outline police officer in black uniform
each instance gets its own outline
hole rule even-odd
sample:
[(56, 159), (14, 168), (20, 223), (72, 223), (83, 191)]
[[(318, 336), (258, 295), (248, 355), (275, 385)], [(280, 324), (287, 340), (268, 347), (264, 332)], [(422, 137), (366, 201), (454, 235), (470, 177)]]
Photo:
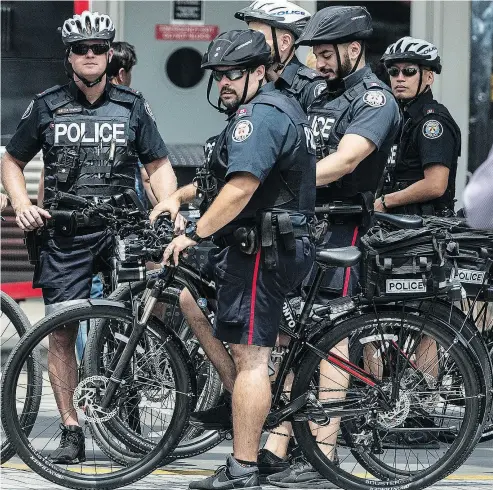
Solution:
[(434, 75), (441, 72), (440, 58), (436, 46), (424, 40), (408, 37), (404, 37), (388, 47), (382, 59), (390, 76), (392, 90), (401, 107), (405, 119), (400, 139), (388, 162), (386, 180), (382, 195), (375, 201), (375, 209), (384, 212), (407, 214), (450, 216), (454, 214), (455, 185), (457, 165), (461, 147), (461, 136), (459, 128), (447, 108), (434, 99), (431, 88), (434, 81)]
[(256, 0), (248, 7), (236, 12), (235, 17), (248, 23), (249, 29), (258, 30), (264, 34), (268, 43), (271, 47), (274, 63), (267, 73), (268, 80), (275, 82), (276, 88), (287, 95), (294, 96), (299, 102), (305, 112), (316, 97), (327, 87), (322, 75), (316, 71), (302, 64), (298, 59), (295, 53), (295, 42), (301, 34), (311, 15), (308, 11), (293, 3), (285, 1), (269, 2)]
[[(326, 247), (340, 247), (358, 244), (368, 222), (368, 215), (392, 144), (400, 125), (399, 108), (388, 87), (379, 80), (365, 63), (365, 40), (372, 35), (372, 21), (367, 9), (359, 6), (324, 7), (311, 18), (296, 44), (312, 46), (317, 60), (317, 67), (328, 76), (327, 89), (321, 93), (308, 109), (308, 115), (317, 146), (317, 206), (339, 211), (337, 215), (329, 214), (330, 228), (325, 237)], [(289, 469), (267, 477), (269, 483), (286, 488), (337, 488), (334, 484), (325, 480), (308, 462), (300, 460)], [(320, 302), (329, 298), (356, 294), (358, 286), (359, 267), (345, 269), (329, 269), (325, 277)], [(332, 460), (336, 460), (335, 447), (340, 420), (334, 419), (325, 427), (318, 428), (320, 440), (324, 441), (323, 449)], [(323, 387), (335, 391), (330, 397), (341, 397), (337, 390), (347, 382), (337, 370), (324, 361), (321, 365), (321, 379), (331, 380), (331, 384)], [(339, 355), (348, 352), (347, 342), (342, 342), (337, 349)], [(354, 209), (368, 208), (364, 213), (352, 214)]]
[[(73, 218), (78, 212), (68, 204), (71, 198), (61, 197), (63, 193), (92, 200), (106, 200), (129, 189), (135, 189), (135, 169), (139, 158), (148, 170), (155, 195), (162, 200), (176, 190), (176, 179), (168, 159), (168, 151), (160, 135), (149, 106), (140, 94), (128, 88), (110, 84), (105, 74), (112, 53), (109, 46), (115, 35), (114, 25), (107, 15), (86, 11), (65, 21), (62, 30), (62, 39), (66, 47), (66, 65), (72, 80), (68, 85), (53, 87), (36, 96), (27, 109), (2, 158), (2, 174), (3, 184), (11, 200), (19, 227), (26, 231), (43, 228), (33, 285), (42, 288), (47, 314), (75, 300), (89, 298), (92, 275), (108, 265), (112, 252), (112, 238), (103, 221), (96, 219), (75, 229)], [(74, 348), (78, 325), (69, 325), (50, 336), (48, 359), (50, 371), (59, 374), (52, 384), (63, 423), (60, 446), (51, 456), (53, 462), (69, 464), (85, 460), (84, 437), (73, 405), (71, 393), (79, 382)], [(44, 209), (30, 203), (22, 170), (41, 148), (43, 150), (44, 168)], [(57, 209), (57, 218), (51, 220), (50, 211)]]
[[(257, 454), (262, 427), (270, 407), (271, 390), (267, 367), (271, 349), (275, 345), (285, 294), (299, 285), (312, 266), (314, 255), (314, 248), (309, 238), (308, 221), (314, 212), (315, 192), (315, 151), (313, 138), (306, 116), (296, 100), (277, 91), (272, 83), (265, 83), (265, 73), (271, 59), (271, 52), (263, 34), (252, 29), (222, 33), (210, 45), (203, 58), (202, 67), (212, 70), (211, 79), (216, 80), (220, 96), (217, 108), (227, 115), (227, 126), (212, 145), (209, 141), (208, 166), (217, 180), (220, 191), (195, 225), (187, 229), (186, 235), (175, 238), (165, 251), (165, 261), (173, 257), (175, 264), (180, 252), (212, 235), (220, 250), (213, 253), (210, 260), (216, 286), (218, 306), (213, 332), (188, 291), (182, 292), (181, 303), (183, 312), (207, 354), (218, 370), (226, 389), (233, 393), (234, 454), (228, 458), (227, 465), (205, 480), (191, 483), (190, 488), (202, 489), (223, 488), (258, 488)], [(156, 206), (151, 218), (164, 210), (176, 215), (181, 204), (194, 199), (197, 189), (193, 184), (177, 191), (166, 203)], [(195, 422), (207, 422), (208, 412), (195, 414)], [(233, 359), (228, 354), (222, 342), (229, 344)]]

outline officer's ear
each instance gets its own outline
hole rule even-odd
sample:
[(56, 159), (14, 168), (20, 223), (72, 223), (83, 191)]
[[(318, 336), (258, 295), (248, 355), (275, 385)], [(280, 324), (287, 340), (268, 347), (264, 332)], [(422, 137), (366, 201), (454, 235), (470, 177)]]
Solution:
[(434, 82), (434, 72), (431, 70), (423, 70), (423, 76), (425, 80), (424, 80), (426, 84), (427, 85), (431, 86)]
[(278, 41), (278, 45), (279, 49), (281, 52), (285, 52), (290, 50), (294, 43), (294, 37), (289, 31), (278, 29), (278, 36), (277, 34)]
[(113, 58), (114, 51), (113, 47), (112, 49), (111, 47), (110, 50), (108, 52), (108, 63), (111, 62), (112, 56)]
[(357, 41), (353, 41), (348, 44), (348, 45), (347, 49), (348, 55), (351, 61), (352, 61), (356, 60), (359, 56), (361, 52), (362, 48), (362, 44)]
[(266, 68), (264, 65), (260, 65), (255, 69), (254, 74), (256, 81), (261, 81), (265, 76)]

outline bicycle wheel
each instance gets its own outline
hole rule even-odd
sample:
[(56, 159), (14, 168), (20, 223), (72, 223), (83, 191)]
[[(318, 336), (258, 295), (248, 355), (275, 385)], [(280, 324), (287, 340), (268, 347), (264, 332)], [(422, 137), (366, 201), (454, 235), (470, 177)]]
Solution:
[[(170, 287), (161, 295), (155, 312), (163, 322), (177, 333), (184, 343), (188, 351), (197, 375), (197, 400), (196, 411), (208, 410), (216, 405), (222, 393), (222, 383), (216, 370), (205, 354), (182, 315), (179, 305), (180, 288)], [(171, 456), (167, 458), (166, 463), (174, 459), (192, 457), (203, 453), (211, 449), (224, 440), (226, 434), (216, 431), (204, 430), (190, 425), (180, 443)], [(140, 452), (152, 448), (152, 441), (146, 439), (132, 449), (127, 447), (121, 448), (122, 441), (116, 441), (111, 438), (106, 443), (114, 448), (114, 457), (129, 461), (138, 456), (134, 451)], [(113, 292), (110, 298), (119, 301), (130, 301), (131, 298), (140, 296), (145, 289), (147, 281), (123, 285)], [(91, 334), (99, 339), (91, 340), (91, 350), (101, 352), (106, 342), (111, 345), (113, 341), (114, 332), (100, 330)], [(148, 280), (158, 275), (159, 271), (154, 271), (147, 274)], [(98, 354), (91, 354), (91, 359)]]
[[(3, 372), (6, 361), (7, 354), (18, 342), (24, 334), (31, 326), (29, 321), (23, 312), (12, 298), (3, 292), (0, 292), (1, 298), (1, 321), (0, 325), (1, 343), (1, 371)], [(41, 373), (39, 369), (39, 359), (35, 352), (34, 355), (27, 360), (26, 381), (23, 386), (23, 391), (19, 386), (18, 398), (17, 402), (21, 410), (21, 417), (23, 425), (28, 430), (36, 416), (39, 405), (41, 390)], [(15, 451), (2, 427), (0, 437), (1, 442), (0, 457), (0, 463), (2, 464), (9, 460), (15, 453)]]
[[(481, 401), (486, 395), (480, 384), (478, 364), (472, 360), (475, 355), (453, 332), (436, 325), (433, 321), (397, 311), (364, 314), (344, 321), (335, 326), (316, 343), (314, 352), (310, 352), (301, 360), (293, 382), (292, 399), (307, 393), (316, 401), (304, 409), (293, 424), (294, 433), (306, 457), (321, 474), (342, 488), (360, 490), (376, 487), (398, 489), (420, 489), (439, 481), (460, 466), (472, 451), (478, 439), (485, 416), (485, 408)], [(432, 434), (437, 447), (431, 449), (414, 449), (395, 443), (396, 436), (423, 430), (423, 426), (416, 428), (416, 421), (432, 418), (437, 425), (425, 429)], [(365, 369), (344, 362), (348, 357), (347, 346), (352, 336), (372, 342), (373, 349), (368, 349)], [(331, 459), (336, 445), (340, 464), (336, 466)], [(450, 373), (456, 370), (460, 375), (460, 384), (455, 384)], [(431, 339), (425, 348), (419, 347), (425, 337)], [(333, 364), (319, 362), (331, 355)], [(310, 420), (319, 424), (312, 434)], [(448, 433), (447, 442), (438, 435)], [(335, 366), (346, 366), (344, 371)]]
[[(90, 300), (54, 313), (41, 321), (23, 337), (8, 361), (3, 381), (2, 418), (6, 432), (18, 454), (29, 467), (48, 480), (66, 487), (81, 489), (110, 489), (122, 487), (140, 479), (154, 470), (173, 450), (184, 433), (194, 401), (194, 381), (190, 372), (186, 353), (172, 330), (157, 327), (153, 318), (148, 321), (145, 341), (151, 338), (156, 348), (154, 357), (150, 358), (138, 346), (132, 354), (132, 362), (128, 363), (106, 408), (102, 407), (102, 400), (114, 380), (103, 376), (83, 378), (80, 366), (68, 361), (62, 365), (62, 357), (56, 357), (62, 332), (76, 331), (80, 322), (86, 322), (96, 328), (107, 323), (126, 325), (129, 332), (134, 327), (132, 311), (104, 300)], [(154, 397), (152, 401), (142, 399), (137, 401), (141, 406), (139, 423), (144, 433), (159, 432), (162, 437), (152, 450), (142, 455), (139, 460), (125, 466), (106, 461), (90, 429), (91, 425), (98, 424), (99, 432), (117, 433), (122, 424), (120, 417), (126, 406), (133, 406), (136, 402), (135, 394), (142, 390), (140, 385), (147, 385)], [(16, 392), (25, 372), (25, 361), (34, 350), (40, 350), (43, 376), (43, 389), (38, 416), (28, 436), (23, 431), (22, 422), (16, 413)], [(55, 390), (59, 400), (63, 397), (71, 403), (66, 412), (76, 412), (85, 435), (85, 462), (71, 465), (53, 463), (48, 456), (58, 445), (60, 417), (55, 398)], [(68, 383), (71, 376), (76, 382), (75, 388)], [(62, 379), (56, 374), (62, 372), (66, 378)]]
[[(489, 301), (479, 301), (472, 297), (468, 297), (460, 301), (457, 306), (470, 318), (480, 332), (489, 354), (492, 364), (493, 362), (493, 302)], [(491, 409), (489, 423), (487, 423), (480, 440), (482, 442), (493, 440), (493, 407)]]

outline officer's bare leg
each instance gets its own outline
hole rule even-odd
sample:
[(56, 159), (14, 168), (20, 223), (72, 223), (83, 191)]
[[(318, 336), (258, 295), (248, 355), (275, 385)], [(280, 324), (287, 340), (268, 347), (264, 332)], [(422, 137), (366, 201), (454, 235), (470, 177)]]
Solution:
[[(345, 398), (347, 389), (349, 384), (349, 375), (345, 372), (326, 361), (320, 362), (320, 376), (319, 399), (324, 400)], [(316, 433), (317, 441), (321, 443), (320, 448), (331, 460), (334, 458), (334, 451), (336, 447), (337, 439), (340, 423), (340, 417), (330, 418), (330, 422), (327, 426), (319, 427), (311, 432)], [(334, 347), (331, 351), (341, 357), (347, 359), (349, 358), (349, 344), (346, 338)]]
[(78, 371), (75, 352), (75, 344), (79, 326), (78, 323), (65, 326), (55, 331), (49, 335), (49, 344), (48, 361), (49, 377), (56, 401), (62, 420), (65, 425), (78, 425), (78, 421), (77, 414), (74, 408), (72, 399), (74, 391), (78, 383)]
[(233, 427), (234, 437), (233, 446), (235, 458), (243, 461), (256, 462), (263, 425), (268, 414), (271, 404), (271, 390), (268, 372), (268, 361), (272, 350), (268, 347), (263, 347), (248, 345), (229, 344), (231, 349), (235, 363), (237, 375), (233, 393)]
[(217, 339), (213, 336), (212, 329), (208, 321), (194, 300), (188, 289), (184, 289), (180, 295), (180, 305), (183, 313), (187, 321), (208, 357), (211, 361), (216, 369), (226, 390), (232, 393), (235, 382), (236, 372), (235, 365), (231, 357), (221, 341)]

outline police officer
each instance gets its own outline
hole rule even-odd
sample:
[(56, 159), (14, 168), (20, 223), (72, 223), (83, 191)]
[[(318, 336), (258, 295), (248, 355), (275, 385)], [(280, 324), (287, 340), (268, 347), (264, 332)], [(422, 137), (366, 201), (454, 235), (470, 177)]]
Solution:
[[(72, 80), (69, 84), (51, 88), (36, 96), (25, 111), (16, 132), (7, 146), (2, 161), (2, 182), (12, 202), (18, 226), (26, 231), (42, 228), (46, 219), (50, 226), (43, 228), (39, 254), (33, 284), (42, 288), (47, 315), (74, 300), (89, 298), (92, 276), (102, 268), (112, 255), (112, 238), (103, 221), (97, 220), (86, 226), (71, 231), (72, 221), (57, 220), (51, 227), (51, 209), (68, 210), (67, 201), (60, 201), (61, 192), (90, 199), (104, 200), (135, 186), (135, 166), (139, 157), (149, 172), (154, 193), (160, 201), (176, 190), (176, 179), (167, 157), (167, 149), (159, 133), (150, 108), (141, 95), (128, 88), (111, 85), (106, 78), (106, 70), (112, 54), (110, 44), (115, 35), (114, 25), (107, 15), (85, 11), (64, 22), (61, 32), (66, 51), (65, 61)], [(74, 344), (78, 325), (69, 325), (50, 336), (48, 359), (51, 372), (56, 372), (59, 379), (52, 383), (63, 424), (60, 447), (50, 455), (55, 463), (70, 464), (85, 460), (84, 438), (72, 401), (72, 393), (78, 382)], [(30, 203), (22, 170), (41, 148), (43, 150), (44, 168), (44, 209)]]
[[(309, 107), (308, 115), (317, 145), (317, 205), (338, 209), (339, 214), (335, 217), (329, 215), (331, 222), (325, 241), (326, 247), (339, 247), (357, 245), (368, 221), (367, 217), (372, 206), (375, 192), (383, 172), (385, 164), (400, 123), (399, 109), (388, 87), (375, 76), (365, 62), (365, 40), (372, 35), (372, 19), (367, 10), (359, 6), (339, 6), (323, 8), (311, 18), (296, 44), (312, 46), (317, 60), (317, 69), (328, 76), (327, 87)], [(286, 488), (337, 488), (334, 484), (325, 480), (307, 461), (299, 460), (287, 470), (267, 477), (269, 483)], [(324, 278), (323, 299), (356, 294), (358, 285), (359, 267), (347, 269), (330, 269)], [(318, 429), (318, 439), (324, 443), (321, 447), (330, 459), (337, 461), (335, 448), (340, 419), (333, 419), (327, 426)], [(340, 387), (346, 386), (346, 381), (337, 370), (324, 361), (321, 365), (321, 379), (328, 380), (326, 388), (329, 393), (325, 398), (336, 398), (341, 396)], [(364, 214), (350, 214), (350, 205), (368, 208)], [(337, 348), (338, 354), (348, 355), (348, 342), (341, 342)], [(286, 456), (281, 453), (276, 453), (278, 457)]]
[(315, 70), (303, 65), (298, 59), (295, 53), (295, 42), (301, 34), (311, 15), (308, 11), (293, 3), (284, 1), (268, 2), (256, 0), (248, 7), (236, 12), (235, 17), (248, 23), (249, 28), (263, 33), (271, 49), (274, 63), (267, 73), (268, 80), (275, 82), (277, 89), (284, 93), (296, 97), (305, 112), (313, 101), (326, 87), (323, 76)]
[[(315, 250), (308, 237), (308, 220), (314, 213), (315, 190), (315, 148), (307, 118), (296, 100), (277, 91), (272, 83), (265, 83), (265, 73), (271, 59), (271, 52), (262, 33), (251, 30), (241, 30), (222, 33), (210, 45), (203, 58), (202, 67), (212, 70), (211, 79), (216, 80), (220, 96), (218, 106), (228, 117), (227, 126), (217, 139), (209, 156), (208, 165), (218, 181), (220, 192), (196, 224), (188, 229), (186, 235), (175, 238), (165, 250), (165, 261), (172, 255), (175, 263), (180, 252), (212, 235), (215, 243), (221, 248), (210, 259), (217, 291), (218, 308), (212, 333), (206, 320), (187, 290), (181, 295), (182, 310), (208, 356), (216, 367), (227, 390), (233, 393), (234, 454), (227, 459), (227, 465), (205, 480), (191, 483), (190, 488), (202, 489), (221, 488), (258, 488), (257, 454), (262, 427), (269, 410), (271, 394), (268, 367), (271, 349), (275, 345), (285, 295), (299, 285), (312, 266)], [(177, 191), (168, 201), (157, 206), (151, 215), (153, 219), (159, 211), (170, 211), (174, 217), (182, 203), (194, 198), (197, 189), (191, 185)], [(195, 413), (194, 422), (207, 422), (218, 413)], [(229, 344), (233, 359), (228, 354), (222, 342)]]
[(441, 72), (440, 58), (436, 46), (424, 40), (408, 37), (404, 37), (388, 47), (382, 58), (389, 74), (393, 93), (400, 105), (404, 116), (404, 125), (398, 145), (393, 150), (387, 169), (386, 183), (382, 195), (375, 201), (375, 209), (383, 212), (426, 215), (449, 216), (454, 215), (455, 184), (457, 165), (461, 147), (461, 136), (459, 128), (446, 107), (435, 100), (431, 89), (435, 75)]

